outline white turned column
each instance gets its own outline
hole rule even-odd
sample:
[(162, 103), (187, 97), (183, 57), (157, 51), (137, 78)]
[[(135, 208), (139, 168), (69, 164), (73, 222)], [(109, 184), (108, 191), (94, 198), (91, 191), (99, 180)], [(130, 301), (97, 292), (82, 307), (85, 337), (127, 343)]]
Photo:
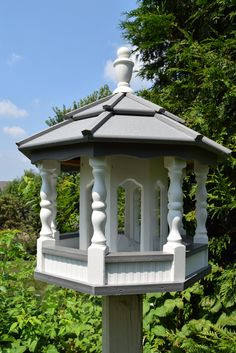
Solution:
[(44, 258), (42, 252), (42, 245), (44, 241), (51, 240), (53, 239), (53, 231), (52, 226), (53, 222), (53, 218), (56, 217), (55, 203), (54, 198), (55, 200), (55, 193), (53, 189), (54, 183), (53, 185), (52, 179), (57, 165), (58, 165), (56, 161), (42, 161), (38, 166), (40, 174), (42, 179), (42, 183), (40, 193), (41, 202), (40, 203), (41, 208), (40, 212), (41, 226), (40, 237), (37, 241), (37, 270), (43, 273), (44, 269)]
[(40, 192), (40, 196), (41, 200), (40, 205), (41, 208), (40, 213), (41, 226), (40, 237), (43, 238), (52, 238), (52, 230), (51, 226), (53, 214), (52, 205), (53, 205), (52, 200), (51, 176), (50, 174), (51, 170), (47, 168), (45, 168), (43, 162), (39, 167), (40, 174), (42, 179), (42, 183)]
[(174, 254), (174, 258), (172, 263), (171, 272), (171, 277), (172, 281), (181, 282), (185, 280), (186, 268), (186, 249), (185, 245), (182, 244), (182, 239), (181, 237), (179, 227), (180, 229), (180, 218), (179, 216), (175, 216), (172, 221), (172, 225), (171, 226), (169, 235), (167, 239), (167, 243), (163, 246), (163, 251), (165, 252)]
[(105, 230), (106, 220), (106, 186), (105, 181), (107, 164), (105, 158), (90, 158), (89, 163), (92, 168), (92, 172), (94, 177), (94, 183), (92, 191), (92, 211), (93, 209), (92, 215), (93, 235), (91, 240), (91, 244), (88, 250), (88, 279), (89, 283), (98, 284), (105, 284), (105, 255), (108, 251), (108, 248), (106, 244)]
[(196, 179), (197, 184), (196, 195), (196, 217), (197, 225), (195, 233), (194, 242), (197, 243), (203, 243), (207, 244), (208, 243), (208, 239), (206, 226), (207, 214), (207, 194), (206, 183), (208, 171), (209, 169), (207, 165), (204, 165), (197, 161), (196, 160), (194, 164), (194, 168)]
[[(180, 224), (182, 224), (183, 202), (183, 193), (182, 189), (183, 175), (183, 170), (186, 166), (186, 161), (172, 157), (165, 157), (164, 162), (165, 168), (169, 169), (168, 170), (169, 181), (170, 181), (168, 192), (168, 214), (167, 218), (168, 220), (169, 230), (171, 230), (173, 219), (178, 216), (180, 220)], [(171, 232), (167, 238), (169, 242), (170, 241), (169, 237), (171, 236)], [(181, 241), (181, 235), (179, 235)]]

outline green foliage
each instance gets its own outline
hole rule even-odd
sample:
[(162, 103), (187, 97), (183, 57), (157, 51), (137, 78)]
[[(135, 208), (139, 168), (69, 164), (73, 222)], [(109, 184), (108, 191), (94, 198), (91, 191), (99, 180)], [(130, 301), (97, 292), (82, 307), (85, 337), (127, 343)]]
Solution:
[(73, 102), (73, 106), (68, 108), (67, 109), (65, 105), (63, 105), (62, 109), (55, 107), (53, 109), (55, 116), (53, 117), (49, 117), (47, 121), (46, 119), (46, 123), (48, 126), (52, 126), (63, 121), (65, 118), (65, 114), (71, 111), (79, 108), (83, 106), (94, 102), (107, 96), (111, 95), (112, 92), (110, 90), (108, 86), (109, 85), (105, 85), (102, 87), (97, 91), (95, 91), (91, 94), (86, 97), (81, 99), (77, 102), (75, 101)]
[[(140, 75), (153, 81), (153, 88), (139, 93), (144, 97), (153, 101), (185, 119), (187, 125), (205, 135), (233, 150), (235, 156), (236, 126), (236, 87), (235, 83), (236, 55), (236, 44), (235, 7), (233, 1), (215, 0), (188, 1), (140, 0), (138, 4), (138, 8), (126, 14), (126, 18), (121, 25), (124, 36), (135, 48), (144, 65)], [(231, 157), (227, 162), (215, 169), (210, 170), (208, 181), (209, 206), (208, 231), (210, 238), (225, 238), (223, 247), (212, 248), (212, 254), (217, 254), (217, 260), (224, 264), (235, 260), (236, 213), (236, 199), (235, 158)], [(191, 234), (193, 230), (194, 202), (192, 195), (193, 187), (188, 185), (185, 190), (186, 222)]]
[(85, 295), (81, 295), (72, 290), (60, 289), (53, 286), (46, 286), (34, 281), (32, 277), (35, 262), (33, 257), (27, 254), (17, 236), (18, 231), (2, 231), (0, 234), (0, 254), (1, 258), (0, 267), (0, 291), (1, 295), (0, 306), (0, 352), (5, 353), (28, 352), (85, 352), (100, 352), (101, 342), (101, 306), (100, 299)]
[(39, 232), (40, 226), (39, 213), (40, 209), (39, 202), (39, 196), (41, 184), (41, 178), (36, 174), (31, 171), (25, 171), (24, 176), (9, 183), (0, 196), (0, 228), (5, 229), (12, 229), (17, 228), (26, 233), (35, 235)]
[(152, 294), (147, 295), (144, 304), (144, 337), (145, 347), (144, 352), (173, 352), (179, 353), (186, 352), (190, 353), (217, 352), (236, 352), (236, 338), (235, 334), (236, 324), (236, 303), (235, 280), (235, 271), (236, 267), (234, 264), (233, 268), (229, 268), (223, 271), (220, 267), (214, 266), (211, 274), (200, 283), (196, 283), (191, 287), (181, 293), (170, 293), (154, 295)]
[(69, 174), (65, 173), (59, 177), (57, 187), (58, 198), (57, 200), (58, 206), (58, 210), (57, 219), (58, 229), (62, 232), (78, 231), (79, 225), (79, 211), (80, 189), (80, 173), (73, 173)]
[[(39, 216), (40, 212), (40, 197), (41, 179), (39, 175), (34, 173), (31, 171), (26, 171), (22, 177), (9, 183), (7, 188), (0, 194), (0, 229), (21, 229), (21, 239), (26, 245), (28, 250), (31, 252), (35, 251), (36, 238), (39, 234), (41, 225)], [(59, 178), (57, 186), (58, 198), (57, 202), (58, 206), (57, 222), (59, 231), (64, 232), (77, 231), (79, 226), (79, 210), (80, 188), (79, 184), (80, 176), (78, 173), (62, 173)]]

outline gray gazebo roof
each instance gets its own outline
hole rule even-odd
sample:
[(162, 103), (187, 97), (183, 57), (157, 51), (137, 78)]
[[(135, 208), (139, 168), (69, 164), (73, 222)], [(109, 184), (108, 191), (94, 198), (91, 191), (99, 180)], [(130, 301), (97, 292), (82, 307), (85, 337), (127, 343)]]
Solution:
[(215, 163), (219, 157), (229, 154), (229, 150), (198, 133), (186, 127), (183, 120), (170, 113), (163, 108), (140, 97), (134, 95), (129, 83), (131, 79), (134, 62), (129, 58), (130, 54), (127, 48), (122, 47), (117, 51), (118, 57), (113, 64), (118, 83), (113, 95), (107, 97), (66, 114), (65, 121), (36, 134), (18, 143), (19, 150), (31, 159), (32, 163), (51, 159), (63, 161), (74, 160), (78, 161), (79, 156), (95, 156), (126, 155), (149, 158), (160, 156), (174, 156), (192, 160), (196, 159), (206, 163)]
[(185, 126), (183, 120), (167, 111), (163, 108), (131, 93), (117, 93), (100, 100), (96, 102), (72, 111), (65, 116), (66, 120), (34, 135), (18, 143), (19, 150), (29, 157), (33, 163), (46, 159), (69, 160), (83, 155), (94, 156), (99, 156), (117, 154), (123, 155), (126, 154), (141, 157), (151, 157), (167, 155), (183, 157), (189, 159), (199, 159), (207, 163), (215, 163), (219, 157), (229, 154), (230, 150), (220, 145), (212, 140)]

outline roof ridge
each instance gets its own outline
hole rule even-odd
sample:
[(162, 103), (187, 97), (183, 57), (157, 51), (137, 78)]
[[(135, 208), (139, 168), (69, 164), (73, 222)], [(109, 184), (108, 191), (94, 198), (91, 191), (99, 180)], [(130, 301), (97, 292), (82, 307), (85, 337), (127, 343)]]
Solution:
[(106, 111), (109, 111), (113, 109), (126, 95), (126, 93), (120, 92), (121, 93), (117, 93), (111, 97), (110, 101), (112, 101), (107, 103), (108, 104), (103, 105), (103, 109)]
[(81, 112), (88, 109), (89, 108), (95, 107), (95, 106), (100, 104), (105, 101), (110, 99), (110, 98), (114, 97), (114, 94), (107, 96), (100, 99), (94, 102), (90, 103), (78, 108), (71, 111), (65, 114), (66, 119), (72, 117), (73, 115)]
[(101, 119), (95, 126), (90, 129), (86, 129), (81, 131), (84, 137), (85, 136), (91, 136), (102, 126), (109, 120), (112, 115), (112, 112), (108, 111), (103, 111), (99, 116)]
[(177, 116), (172, 113), (171, 113), (164, 108), (152, 102), (148, 101), (141, 97), (130, 93), (127, 93), (127, 96), (137, 102), (144, 105), (145, 106), (155, 110), (157, 113), (161, 113), (165, 115), (173, 120), (180, 122), (180, 123), (184, 123), (184, 120)]

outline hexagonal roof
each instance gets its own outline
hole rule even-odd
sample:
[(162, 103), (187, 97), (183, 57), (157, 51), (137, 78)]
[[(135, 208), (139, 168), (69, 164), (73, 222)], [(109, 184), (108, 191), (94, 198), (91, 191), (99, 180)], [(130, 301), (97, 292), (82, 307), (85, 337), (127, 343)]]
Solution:
[(64, 121), (19, 142), (18, 147), (20, 151), (30, 158), (33, 163), (46, 159), (68, 160), (85, 155), (92, 156), (102, 156), (116, 154), (141, 157), (174, 156), (190, 159), (198, 159), (206, 163), (215, 163), (217, 159), (230, 153), (231, 151), (208, 138), (185, 126), (183, 120), (155, 104), (133, 94), (129, 84), (132, 73), (133, 62), (129, 58), (129, 54), (127, 48), (121, 48), (118, 57), (114, 63), (118, 78), (118, 86), (114, 94), (93, 103), (70, 112), (66, 116)]

